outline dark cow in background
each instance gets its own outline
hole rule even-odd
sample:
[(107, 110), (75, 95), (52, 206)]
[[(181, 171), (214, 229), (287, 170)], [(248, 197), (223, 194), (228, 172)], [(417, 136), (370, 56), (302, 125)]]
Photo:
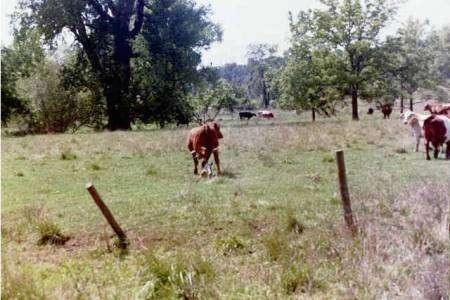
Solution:
[(205, 167), (210, 157), (211, 153), (213, 153), (215, 162), (217, 169), (217, 173), (220, 174), (221, 173), (219, 157), (219, 139), (223, 138), (220, 128), (219, 124), (215, 122), (207, 122), (202, 125), (191, 130), (188, 136), (187, 142), (187, 146), (192, 156), (194, 163), (194, 174), (198, 175), (198, 159), (202, 159), (201, 168), (202, 166), (202, 176), (208, 172)]
[(262, 110), (264, 111), (259, 111), (258, 114), (259, 117), (267, 119), (270, 119), (275, 117), (273, 113), (272, 112), (267, 110)]
[(239, 111), (239, 116), (240, 120), (246, 119), (248, 120), (255, 116), (258, 116), (255, 113), (247, 111), (241, 111), (240, 113)]
[(410, 123), (416, 119), (420, 122), (423, 122), (423, 134), (425, 139), (426, 157), (427, 160), (430, 160), (429, 149), (430, 151), (430, 142), (434, 149), (434, 158), (438, 158), (439, 152), (439, 147), (446, 143), (446, 159), (450, 159), (450, 119), (445, 116), (437, 115), (424, 115), (416, 113), (410, 111), (406, 111), (404, 115), (404, 124)]
[(384, 104), (382, 104), (380, 108), (383, 115), (384, 120), (385, 119), (389, 119), (390, 117), (391, 112), (392, 114), (392, 104), (388, 103)]

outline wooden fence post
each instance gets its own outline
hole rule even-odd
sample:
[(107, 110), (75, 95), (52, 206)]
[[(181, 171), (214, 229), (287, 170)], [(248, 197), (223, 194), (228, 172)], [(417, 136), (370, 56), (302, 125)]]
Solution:
[(92, 183), (87, 183), (86, 188), (92, 197), (94, 201), (106, 219), (109, 224), (112, 228), (116, 234), (119, 240), (119, 247), (122, 248), (126, 248), (128, 244), (127, 239), (127, 237), (117, 222), (112, 214), (109, 209), (103, 201)]
[(344, 214), (344, 218), (347, 226), (350, 230), (352, 234), (356, 233), (357, 229), (353, 219), (353, 216), (347, 183), (344, 156), (343, 150), (337, 150), (336, 153), (336, 157), (338, 169), (338, 175), (340, 191), (342, 203)]

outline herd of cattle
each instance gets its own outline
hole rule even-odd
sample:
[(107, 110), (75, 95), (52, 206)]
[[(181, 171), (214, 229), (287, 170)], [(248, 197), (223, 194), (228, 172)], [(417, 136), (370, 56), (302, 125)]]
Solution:
[(406, 111), (403, 115), (404, 124), (408, 124), (411, 126), (414, 138), (415, 138), (416, 144), (415, 150), (418, 151), (420, 140), (423, 136), (425, 142), (426, 160), (431, 160), (429, 153), (431, 143), (434, 149), (434, 158), (438, 158), (440, 148), (446, 143), (446, 159), (450, 159), (450, 104), (445, 104), (434, 102), (427, 102), (423, 109), (430, 112), (430, 114), (422, 114), (410, 111)]
[[(430, 143), (434, 149), (434, 158), (438, 158), (440, 148), (446, 144), (446, 159), (450, 159), (450, 104), (445, 104), (434, 102), (429, 102), (425, 105), (424, 109), (430, 112), (430, 114), (423, 114), (411, 111), (407, 111), (402, 114), (403, 122), (410, 125), (416, 142), (415, 149), (417, 153), (419, 149), (420, 140), (423, 136), (425, 142), (426, 159), (430, 161)], [(217, 122), (211, 121), (192, 129), (189, 133), (187, 141), (187, 146), (192, 156), (194, 163), (194, 174), (198, 176), (198, 169), (199, 159), (201, 159), (201, 175), (211, 175), (211, 165), (207, 164), (211, 154), (213, 154), (218, 174), (221, 173), (219, 154), (219, 141), (223, 136), (220, 130), (220, 126)], [(240, 119), (250, 119), (257, 116), (263, 118), (274, 118), (274, 114), (269, 111), (261, 111), (256, 114), (252, 112), (244, 111), (239, 113)], [(380, 108), (383, 114), (384, 118), (389, 118), (392, 111), (392, 106), (383, 104)]]

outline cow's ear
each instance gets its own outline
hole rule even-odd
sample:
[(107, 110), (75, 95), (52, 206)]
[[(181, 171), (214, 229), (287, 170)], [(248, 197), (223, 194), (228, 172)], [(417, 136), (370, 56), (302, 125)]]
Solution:
[(220, 129), (220, 127), (218, 123), (214, 122), (213, 125), (214, 123), (214, 129), (217, 131), (221, 130)]

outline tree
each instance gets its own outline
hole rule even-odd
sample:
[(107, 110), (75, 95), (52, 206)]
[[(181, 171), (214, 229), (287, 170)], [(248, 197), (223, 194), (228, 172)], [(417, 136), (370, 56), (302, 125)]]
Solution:
[(250, 93), (260, 98), (261, 100), (261, 106), (267, 108), (273, 98), (270, 88), (269, 83), (276, 69), (280, 68), (283, 62), (281, 57), (276, 56), (277, 48), (275, 45), (265, 44), (250, 44), (247, 53), (248, 59), (247, 65), (250, 70), (250, 86), (254, 92)]
[(200, 80), (200, 74), (197, 68), (201, 61), (201, 50), (209, 47), (212, 43), (221, 39), (221, 28), (210, 20), (210, 9), (204, 6), (196, 6), (194, 2), (189, 0), (162, 0), (150, 2), (147, 6), (148, 9), (145, 14), (142, 35), (135, 45), (139, 56), (133, 64), (135, 89), (144, 103), (144, 122), (154, 121), (163, 126), (168, 122), (185, 120), (191, 118), (192, 110), (187, 101), (187, 94)]
[(410, 18), (406, 22), (398, 31), (398, 36), (394, 38), (389, 38), (385, 44), (390, 48), (385, 52), (389, 53), (389, 58), (385, 58), (385, 62), (390, 62), (391, 68), (391, 72), (399, 84), (402, 91), (401, 100), (401, 110), (403, 110), (403, 95), (409, 96), (409, 109), (413, 111), (413, 94), (417, 91), (419, 87), (433, 87), (437, 81), (436, 70), (435, 69), (439, 46), (439, 39), (436, 33), (429, 30), (427, 22), (422, 22)]
[[(391, 1), (385, 0), (321, 0), (321, 3), (327, 8), (307, 11), (309, 16), (308, 21), (312, 23), (314, 38), (314, 42), (335, 51), (341, 55), (342, 61), (346, 63), (343, 65), (341, 77), (343, 81), (348, 87), (348, 91), (352, 98), (352, 116), (353, 120), (359, 120), (358, 109), (358, 97), (365, 84), (370, 83), (373, 79), (371, 69), (376, 49), (379, 44), (379, 40), (381, 29), (385, 26), (387, 21), (394, 15), (395, 9)], [(301, 22), (306, 20), (301, 16), (298, 21), (297, 26), (301, 26)]]
[(23, 0), (21, 4), (22, 10), (22, 27), (37, 26), (43, 33), (47, 42), (51, 45), (64, 29), (69, 30), (74, 36), (76, 41), (80, 44), (90, 63), (93, 72), (102, 86), (102, 91), (106, 99), (108, 120), (107, 128), (111, 130), (122, 129), (126, 130), (131, 128), (129, 92), (131, 72), (130, 63), (133, 54), (131, 43), (141, 30), (144, 12), (144, 0), (118, 0), (114, 1), (108, 0)]
[(199, 123), (203, 123), (209, 120), (214, 120), (221, 110), (225, 109), (232, 113), (235, 106), (239, 103), (241, 94), (230, 84), (223, 80), (219, 80), (214, 86), (202, 90), (190, 96), (192, 104), (195, 110), (194, 115)]
[(61, 85), (59, 72), (61, 69), (61, 65), (48, 59), (46, 59), (38, 64), (33, 72), (27, 77), (21, 78), (18, 82), (19, 95), (28, 100), (27, 108), (30, 113), (26, 116), (26, 120), (29, 132), (38, 133), (60, 133), (75, 127), (76, 123), (80, 118), (79, 114), (81, 102), (77, 99), (75, 91), (64, 89)]
[(23, 28), (15, 33), (13, 44), (10, 48), (4, 47), (1, 51), (1, 68), (2, 72), (1, 77), (1, 119), (3, 124), (6, 125), (11, 117), (28, 113), (28, 104), (26, 99), (18, 94), (16, 83), (21, 78), (28, 77), (38, 64), (44, 60), (44, 51), (39, 39), (40, 33), (36, 30)]
[(450, 79), (450, 25), (443, 27), (443, 29), (439, 32), (440, 40), (440, 44), (438, 60), (437, 64), (438, 72), (440, 76), (441, 80), (446, 80)]
[(299, 110), (311, 110), (312, 114), (312, 121), (315, 121), (316, 116), (316, 112), (328, 116), (334, 113), (334, 103), (343, 97), (341, 91), (338, 87), (338, 71), (340, 63), (336, 54), (328, 49), (321, 48), (314, 44), (314, 38), (310, 12), (301, 12), (298, 18), (299, 21), (296, 25), (291, 18), (291, 41), (292, 45), (289, 51), (288, 61), (281, 74), (281, 107)]

